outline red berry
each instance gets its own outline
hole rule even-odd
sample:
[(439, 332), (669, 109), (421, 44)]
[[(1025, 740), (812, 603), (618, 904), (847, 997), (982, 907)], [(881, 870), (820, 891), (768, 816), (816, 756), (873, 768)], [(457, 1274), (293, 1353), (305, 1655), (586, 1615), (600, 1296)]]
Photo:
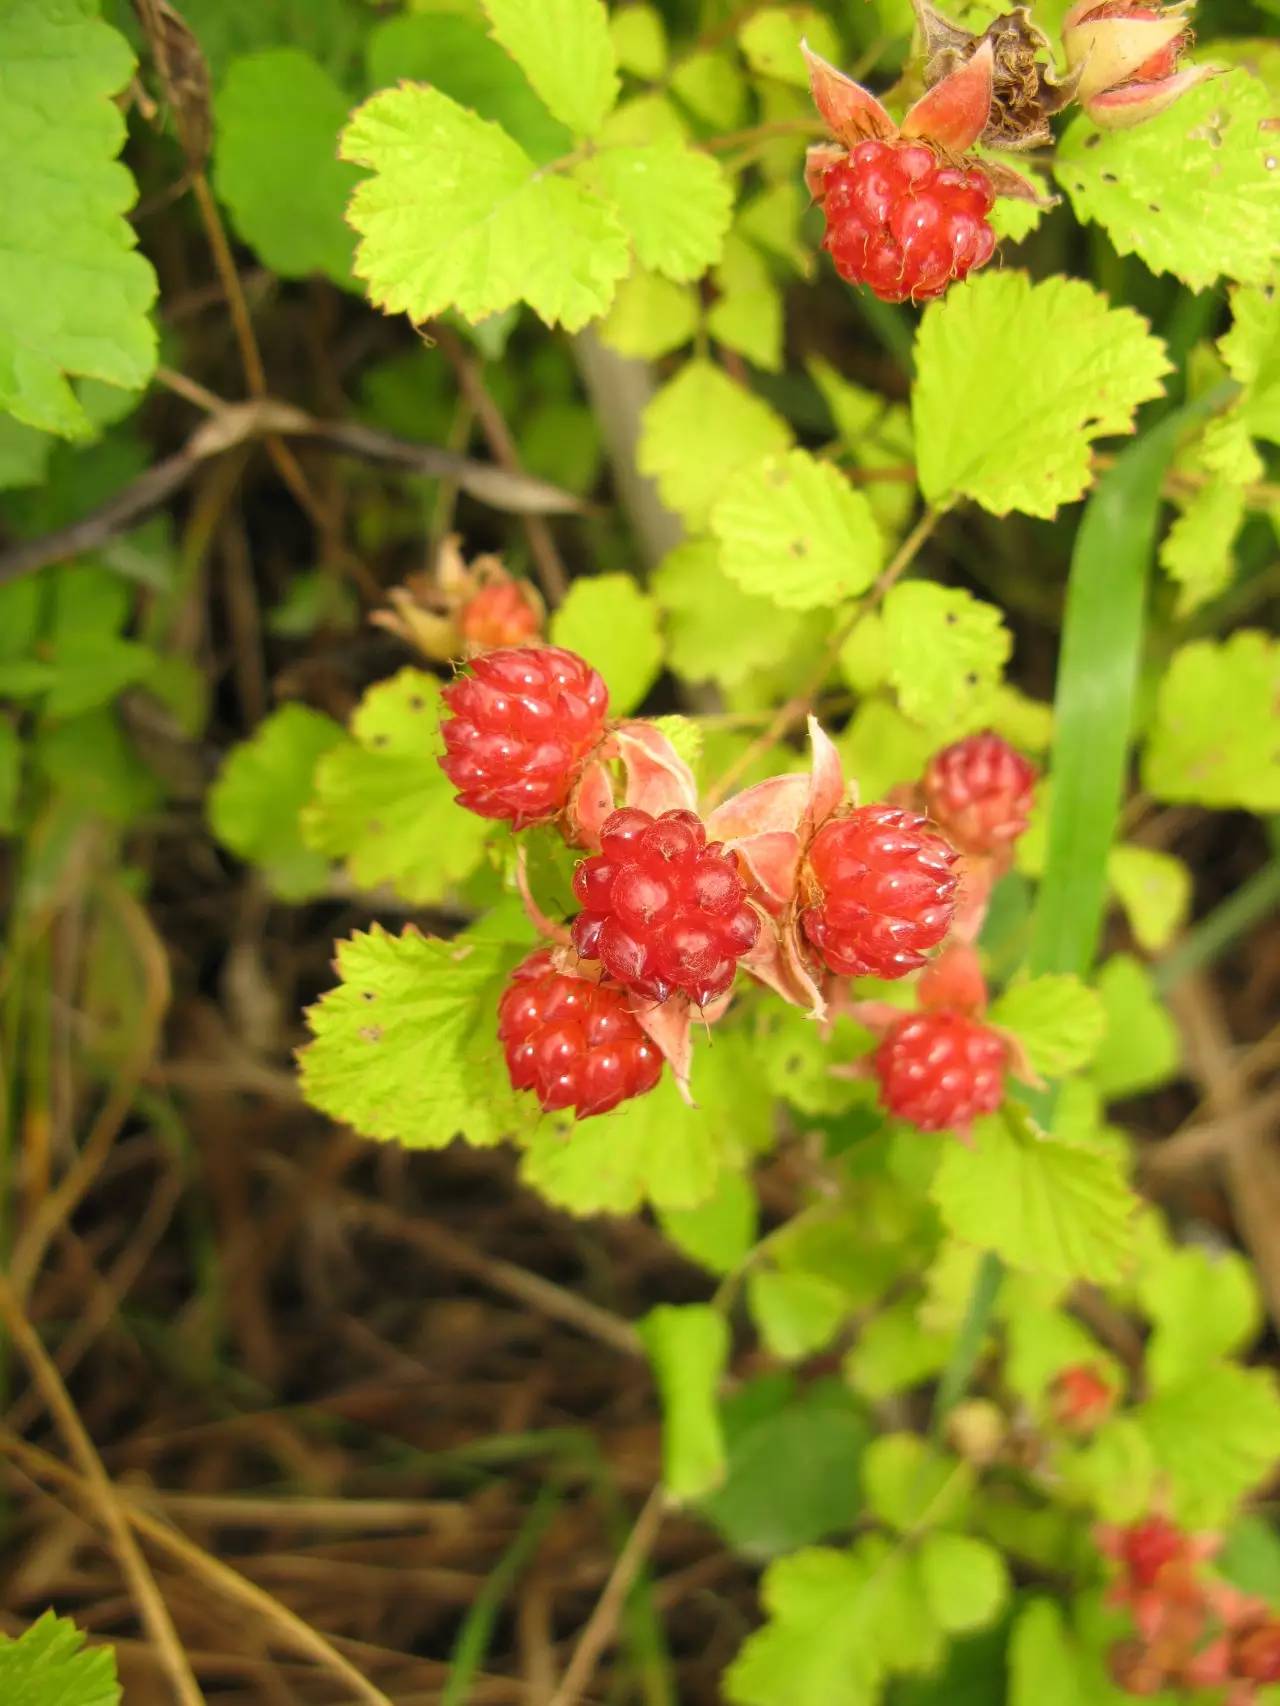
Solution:
[(509, 819), (516, 828), (553, 816), (565, 805), (578, 772), (603, 733), (608, 693), (599, 675), (576, 654), (553, 647), (524, 647), (486, 652), (471, 662), (470, 673), (455, 680), (441, 695), (451, 715), (441, 726), (446, 751), (439, 763), (458, 790), (458, 802), (481, 817)]
[(609, 975), (644, 997), (660, 1002), (677, 990), (703, 1007), (730, 987), (738, 959), (756, 944), (760, 917), (748, 902), (735, 855), (721, 843), (707, 844), (705, 827), (693, 812), (676, 810), (655, 816), (627, 807), (610, 815), (601, 827), (601, 854), (582, 860), (574, 874), (574, 890), (584, 909), (573, 924), (573, 944), (584, 959), (599, 959)]
[(920, 1012), (908, 1014), (890, 1026), (873, 1057), (882, 1103), (890, 1113), (924, 1131), (967, 1130), (976, 1116), (994, 1111), (1002, 1101), (1007, 1046), (991, 1029), (958, 1012)]
[(818, 199), (828, 222), (824, 242), (840, 275), (852, 284), (866, 284), (882, 300), (896, 302), (932, 299), (992, 257), (996, 239), (987, 217), (996, 199), (993, 185), (981, 168), (944, 165), (932, 148), (920, 142), (863, 140), (823, 175)]
[(1037, 776), (1035, 767), (993, 732), (970, 735), (938, 752), (930, 761), (922, 783), (927, 810), (955, 845), (971, 855), (1002, 854), (1027, 828)]
[(1189, 1537), (1163, 1516), (1153, 1515), (1124, 1529), (1120, 1534), (1119, 1557), (1127, 1572), (1131, 1586), (1140, 1589), (1149, 1589), (1155, 1586), (1162, 1573), (1169, 1565), (1186, 1561), (1192, 1554)]
[(458, 614), (459, 632), (469, 648), (478, 651), (522, 645), (537, 638), (541, 630), (541, 612), (528, 587), (515, 579), (494, 580), (483, 586), (462, 606)]
[(900, 977), (922, 965), (926, 951), (941, 941), (951, 924), (957, 881), (951, 870), (957, 854), (918, 814), (894, 807), (870, 804), (825, 824), (814, 837), (808, 856), (812, 900), (801, 914), (804, 931), (831, 971), (850, 976)]
[(1054, 1418), (1063, 1427), (1078, 1433), (1091, 1433), (1110, 1413), (1115, 1395), (1111, 1386), (1093, 1366), (1082, 1364), (1065, 1368), (1052, 1383), (1051, 1396)]
[(1252, 1683), (1263, 1684), (1280, 1683), (1280, 1618), (1263, 1612), (1258, 1614), (1233, 1634), (1231, 1645), (1231, 1668), (1234, 1675)]
[(517, 1090), (532, 1090), (545, 1111), (573, 1107), (580, 1119), (606, 1112), (625, 1100), (652, 1091), (661, 1076), (662, 1057), (628, 1008), (625, 994), (618, 988), (554, 970), (548, 951), (537, 952), (517, 967), (500, 1001), (498, 1036), (503, 1045), (511, 1082)]

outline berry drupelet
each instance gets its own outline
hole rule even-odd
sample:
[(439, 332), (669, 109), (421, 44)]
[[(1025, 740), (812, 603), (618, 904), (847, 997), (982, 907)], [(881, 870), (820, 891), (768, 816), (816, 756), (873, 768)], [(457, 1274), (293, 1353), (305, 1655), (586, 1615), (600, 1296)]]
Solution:
[(440, 728), (446, 749), (439, 763), (458, 791), (458, 803), (482, 817), (508, 820), (517, 828), (555, 816), (565, 805), (584, 762), (603, 734), (608, 694), (600, 675), (574, 653), (559, 648), (530, 646), (493, 651), (477, 656), (466, 673), (444, 690), (442, 697), (450, 714)]
[(546, 950), (533, 954), (516, 969), (499, 1005), (498, 1035), (504, 1049), (510, 1079), (515, 1089), (532, 1091), (545, 1111), (573, 1107), (579, 1119), (607, 1112), (625, 1100), (645, 1094), (656, 1086), (662, 1072), (662, 1056), (629, 1010), (623, 990), (555, 970)]
[(882, 805), (867, 805), (826, 823), (810, 843), (807, 869), (802, 880), (806, 903), (800, 916), (803, 930), (829, 970), (840, 975), (897, 979), (924, 964), (925, 954), (943, 939), (953, 919), (957, 881), (952, 871), (957, 855), (915, 812)]
[(817, 195), (827, 223), (824, 244), (841, 276), (852, 284), (866, 284), (878, 298), (888, 302), (923, 301), (942, 295), (948, 287), (991, 259), (996, 239), (987, 218), (996, 200), (993, 185), (979, 166), (949, 166), (927, 143), (892, 139), (861, 141), (822, 174)]
[(929, 763), (922, 783), (926, 810), (953, 843), (965, 853), (982, 856), (1004, 855), (1028, 826), (1037, 775), (1035, 767), (993, 732), (970, 735), (938, 752)]
[(976, 1117), (995, 1111), (1003, 1099), (1007, 1047), (996, 1033), (971, 1017), (952, 1011), (909, 1013), (889, 1027), (875, 1053), (874, 1066), (883, 1105), (893, 1115), (927, 1132), (950, 1130), (966, 1133)]
[(655, 817), (633, 807), (612, 812), (601, 829), (601, 853), (578, 864), (573, 888), (583, 908), (572, 927), (573, 944), (584, 959), (598, 959), (609, 975), (641, 996), (660, 1003), (677, 990), (703, 1007), (730, 988), (739, 958), (755, 945), (760, 931), (760, 917), (746, 899), (746, 888), (733, 853), (721, 843), (707, 844), (705, 827), (694, 813), (677, 809)]

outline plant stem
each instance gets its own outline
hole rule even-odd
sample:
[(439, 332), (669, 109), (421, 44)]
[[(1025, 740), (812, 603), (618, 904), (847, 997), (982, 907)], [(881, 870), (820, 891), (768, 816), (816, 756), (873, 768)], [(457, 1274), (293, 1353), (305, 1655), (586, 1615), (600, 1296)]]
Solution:
[(936, 1393), (930, 1430), (936, 1438), (941, 1434), (947, 1417), (968, 1388), (980, 1354), (1004, 1272), (1003, 1262), (991, 1251), (983, 1255), (966, 1308), (966, 1313)]
[(1212, 911), (1168, 954), (1155, 966), (1155, 981), (1160, 992), (1166, 992), (1187, 975), (1203, 968), (1221, 956), (1240, 937), (1280, 906), (1280, 859), (1279, 855), (1258, 871)]

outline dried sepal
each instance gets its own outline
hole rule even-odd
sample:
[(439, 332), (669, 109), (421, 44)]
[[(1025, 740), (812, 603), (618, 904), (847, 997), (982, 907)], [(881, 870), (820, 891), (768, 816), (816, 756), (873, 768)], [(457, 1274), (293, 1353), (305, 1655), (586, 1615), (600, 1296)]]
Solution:
[(1044, 190), (1032, 179), (1027, 177), (1005, 162), (984, 156), (981, 161), (982, 169), (987, 175), (997, 196), (1025, 201), (1043, 209), (1048, 209), (1057, 205), (1062, 198)]
[(849, 148), (864, 140), (889, 140), (897, 134), (897, 127), (888, 112), (874, 95), (809, 48), (803, 39), (800, 46), (808, 68), (811, 93), (819, 112), (834, 136)]
[(1018, 150), (1040, 145), (1051, 140), (1048, 118), (1063, 108), (1074, 96), (1075, 72), (1060, 80), (1053, 63), (1051, 43), (1033, 21), (1028, 7), (1018, 6), (996, 18), (980, 36), (952, 22), (927, 0), (912, 0), (924, 47), (924, 81), (929, 90), (944, 82), (988, 45), (992, 51), (992, 98), (984, 130), (978, 140), (987, 146)]

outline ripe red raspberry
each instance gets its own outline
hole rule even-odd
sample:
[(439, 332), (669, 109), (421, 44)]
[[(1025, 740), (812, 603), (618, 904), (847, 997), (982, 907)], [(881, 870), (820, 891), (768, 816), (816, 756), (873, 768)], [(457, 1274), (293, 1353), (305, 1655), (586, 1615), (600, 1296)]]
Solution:
[(1078, 1433), (1091, 1433), (1110, 1413), (1115, 1395), (1111, 1386), (1093, 1366), (1082, 1364), (1065, 1368), (1052, 1383), (1051, 1396), (1054, 1417), (1060, 1426)]
[(810, 844), (806, 887), (810, 900), (800, 916), (805, 933), (831, 971), (848, 976), (900, 977), (922, 965), (926, 951), (942, 940), (952, 921), (957, 880), (951, 871), (957, 854), (919, 815), (893, 806), (867, 805), (823, 825)]
[(523, 647), (483, 653), (441, 694), (452, 716), (441, 725), (446, 751), (439, 763), (458, 790), (458, 803), (482, 817), (510, 820), (516, 828), (553, 816), (565, 805), (578, 772), (603, 733), (608, 693), (597, 672), (572, 652), (552, 647)]
[(510, 579), (492, 581), (480, 587), (460, 609), (458, 615), (459, 632), (470, 650), (479, 651), (518, 646), (536, 639), (541, 631), (541, 613), (535, 598), (524, 583)]
[(955, 846), (972, 855), (1003, 854), (1027, 827), (1037, 775), (1035, 767), (993, 732), (970, 735), (938, 752), (930, 761), (923, 780), (924, 801), (930, 814)]
[(995, 249), (995, 236), (987, 218), (996, 198), (992, 184), (981, 168), (945, 165), (931, 147), (919, 141), (862, 141), (822, 175), (818, 198), (827, 222), (824, 244), (841, 276), (852, 284), (864, 284), (886, 302), (922, 301), (942, 295), (951, 284), (987, 262)]
[(891, 1025), (875, 1052), (874, 1063), (882, 1102), (890, 1113), (924, 1131), (967, 1130), (976, 1116), (993, 1112), (1002, 1102), (1007, 1053), (1003, 1040), (987, 1027), (961, 1013), (944, 1011), (910, 1013)]
[(517, 967), (500, 1001), (498, 1036), (503, 1045), (511, 1082), (517, 1090), (532, 1090), (544, 1111), (573, 1107), (580, 1119), (607, 1112), (625, 1100), (652, 1091), (661, 1076), (662, 1057), (628, 1008), (625, 993), (617, 988), (554, 970), (548, 951), (537, 952)]
[(1189, 1537), (1163, 1516), (1153, 1515), (1120, 1531), (1116, 1553), (1127, 1575), (1129, 1587), (1141, 1590), (1153, 1589), (1170, 1564), (1182, 1565), (1195, 1556)]
[(676, 810), (654, 817), (640, 809), (624, 808), (609, 815), (601, 829), (601, 854), (581, 861), (574, 874), (574, 891), (584, 908), (571, 929), (575, 946), (584, 959), (599, 959), (609, 974), (641, 996), (660, 1002), (678, 990), (703, 1007), (730, 987), (738, 959), (755, 945), (760, 930), (760, 917), (746, 901), (746, 888), (733, 853), (721, 843), (707, 844), (705, 827), (693, 812)]

